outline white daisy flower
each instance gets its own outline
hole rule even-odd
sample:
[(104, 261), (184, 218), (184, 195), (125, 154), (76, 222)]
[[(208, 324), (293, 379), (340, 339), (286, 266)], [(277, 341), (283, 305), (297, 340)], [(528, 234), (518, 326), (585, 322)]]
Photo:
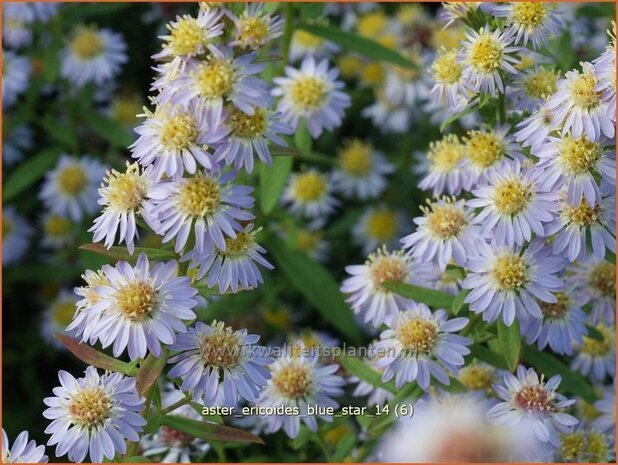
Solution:
[(421, 101), (426, 100), (431, 87), (427, 74), (420, 71), (426, 68), (425, 58), (418, 47), (412, 47), (403, 52), (403, 55), (411, 62), (415, 64), (417, 68), (413, 69), (397, 66), (390, 66), (386, 69), (386, 73), (384, 83), (384, 90), (386, 98), (393, 103), (401, 103), (410, 106), (416, 105)]
[(419, 152), (417, 156), (419, 163), (415, 168), (414, 171), (424, 175), (423, 179), (419, 182), (419, 188), (426, 190), (432, 189), (433, 195), (437, 196), (447, 193), (451, 195), (457, 195), (470, 184), (464, 164), (466, 151), (464, 145), (457, 135), (453, 134), (447, 134), (440, 140), (431, 142), (426, 153)]
[(64, 247), (71, 243), (74, 238), (74, 223), (69, 218), (50, 212), (44, 215), (41, 220), (41, 227), (44, 235), (42, 241), (41, 240), (42, 245), (55, 249), (59, 249)]
[(127, 62), (128, 58), (126, 51), (127, 46), (120, 34), (107, 29), (99, 29), (95, 26), (78, 25), (73, 30), (67, 41), (66, 47), (60, 53), (61, 67), (61, 75), (77, 87), (81, 87), (89, 82), (93, 82), (97, 85), (101, 85), (109, 81), (119, 73), (122, 65)]
[(39, 197), (49, 210), (60, 215), (69, 217), (76, 222), (80, 222), (84, 216), (93, 214), (98, 209), (97, 204), (98, 197), (97, 188), (105, 173), (106, 169), (99, 161), (87, 156), (74, 157), (62, 155), (55, 169), (47, 173), (40, 192)]
[(595, 402), (594, 407), (602, 414), (593, 420), (591, 426), (600, 431), (605, 432), (611, 432), (615, 431), (616, 419), (616, 398), (615, 385), (605, 391), (601, 400)]
[(524, 119), (516, 126), (518, 130), (514, 135), (515, 139), (522, 144), (522, 147), (530, 147), (531, 152), (536, 155), (539, 149), (546, 143), (550, 133), (556, 129), (553, 122), (553, 114), (547, 110), (546, 106), (542, 105), (538, 110), (533, 112), (530, 116)]
[(410, 125), (413, 118), (413, 113), (410, 107), (402, 103), (395, 104), (387, 99), (384, 95), (384, 90), (381, 88), (377, 90), (375, 102), (361, 111), (361, 116), (371, 119), (374, 125), (380, 128), (383, 133), (404, 133), (409, 130)]
[(345, 109), (350, 106), (350, 97), (341, 90), (346, 86), (342, 81), (337, 80), (338, 74), (337, 68), (330, 68), (327, 59), (317, 62), (312, 56), (308, 56), (303, 59), (299, 70), (286, 65), (286, 77), (273, 78), (273, 82), (278, 86), (271, 90), (272, 95), (280, 98), (277, 110), (281, 111), (283, 120), (291, 124), (294, 129), (298, 128), (301, 118), (303, 118), (311, 135), (316, 139), (324, 129), (332, 130), (341, 124)]
[(594, 327), (602, 336), (601, 341), (588, 336), (584, 336), (583, 343), (576, 348), (577, 353), (570, 366), (571, 370), (578, 371), (584, 376), (588, 376), (596, 382), (602, 382), (608, 375), (612, 378), (615, 378), (616, 353), (615, 340), (615, 327), (599, 323)]
[(3, 427), (2, 430), (2, 448), (1, 463), (47, 463), (49, 458), (45, 454), (45, 447), (42, 445), (37, 446), (34, 440), (28, 441), (29, 433), (26, 431), (21, 432), (14, 441), (12, 447), (10, 447), (9, 439)]
[(515, 103), (515, 109), (522, 111), (532, 111), (537, 110), (550, 99), (557, 90), (557, 83), (560, 76), (560, 72), (550, 67), (541, 65), (524, 71), (515, 77), (506, 92), (507, 97)]
[(400, 236), (404, 222), (402, 213), (398, 211), (391, 209), (384, 205), (374, 207), (369, 207), (362, 215), (352, 229), (352, 236), (355, 243), (361, 247), (364, 254), (368, 255), (383, 245), (389, 248), (397, 246), (397, 240)]
[(497, 17), (502, 17), (506, 18), (506, 24), (515, 34), (514, 44), (522, 42), (524, 46), (530, 41), (535, 49), (541, 48), (547, 44), (547, 38), (559, 35), (562, 28), (562, 24), (559, 18), (560, 12), (556, 6), (548, 2), (512, 2), (510, 3), (500, 4), (494, 5), (492, 14)]
[(589, 304), (592, 309), (590, 317), (592, 323), (596, 324), (603, 321), (607, 324), (613, 324), (615, 320), (616, 306), (616, 269), (615, 265), (605, 260), (600, 260), (591, 256), (580, 262), (573, 263), (568, 269), (568, 273), (565, 283), (565, 287), (573, 290), (578, 304), (582, 306)]
[(332, 42), (303, 30), (298, 29), (293, 32), (291, 39), (289, 51), (289, 62), (291, 63), (305, 58), (311, 56), (317, 59), (330, 58), (333, 54), (339, 50), (338, 46)]
[(87, 270), (81, 276), (87, 285), (74, 288), (75, 293), (79, 299), (75, 305), (77, 310), (74, 313), (72, 322), (66, 327), (66, 331), (78, 337), (83, 341), (88, 341), (91, 345), (95, 344), (98, 338), (98, 334), (96, 329), (103, 313), (97, 309), (91, 309), (101, 302), (102, 297), (96, 290), (98, 286), (109, 286), (110, 282), (102, 270), (95, 271)]
[(310, 169), (304, 172), (292, 174), (289, 182), (283, 194), (282, 198), (283, 204), (288, 204), (292, 213), (299, 214), (313, 220), (311, 229), (316, 229), (325, 223), (326, 219), (335, 209), (338, 204), (338, 202), (332, 194), (333, 184), (329, 176), (323, 174), (314, 169)]
[(463, 67), (458, 57), (459, 53), (458, 50), (447, 50), (442, 47), (439, 51), (431, 66), (430, 71), (434, 84), (430, 91), (430, 96), (436, 105), (444, 106), (452, 108), (457, 106), (462, 96), (467, 97), (469, 93), (466, 87), (463, 72)]
[(313, 230), (302, 228), (294, 230), (294, 238), (293, 242), (295, 247), (299, 250), (307, 254), (310, 258), (323, 263), (328, 260), (330, 249), (328, 242), (324, 238), (324, 230)]
[(24, 217), (18, 213), (13, 206), (3, 207), (2, 214), (2, 264), (4, 266), (18, 262), (28, 250), (34, 230), (28, 223)]
[(2, 50), (2, 105), (4, 110), (14, 104), (20, 95), (28, 88), (31, 71), (31, 65), (30, 60), (26, 57), (20, 56), (9, 50)]
[(449, 27), (453, 23), (457, 21), (462, 21), (467, 19), (468, 15), (477, 11), (483, 3), (481, 2), (443, 2), (440, 10), (438, 14), (440, 20), (446, 23), (445, 28)]
[(10, 2), (3, 6), (2, 10), (3, 14), (2, 21), (2, 33), (3, 45), (8, 47), (17, 49), (28, 46), (32, 43), (32, 33), (31, 24), (35, 19), (34, 13), (27, 3), (23, 2)]
[(44, 339), (58, 349), (64, 349), (64, 346), (52, 335), (55, 333), (65, 333), (67, 328), (72, 321), (73, 317), (76, 312), (76, 304), (79, 298), (73, 293), (63, 289), (58, 294), (45, 310), (43, 315), (43, 319), (41, 327), (41, 333)]
[(238, 16), (231, 15), (235, 28), (235, 35), (234, 40), (230, 45), (243, 49), (255, 50), (262, 47), (274, 39), (280, 37), (283, 33), (284, 22), (280, 17), (269, 12), (263, 13), (264, 3), (258, 2), (254, 3), (247, 3), (242, 13)]

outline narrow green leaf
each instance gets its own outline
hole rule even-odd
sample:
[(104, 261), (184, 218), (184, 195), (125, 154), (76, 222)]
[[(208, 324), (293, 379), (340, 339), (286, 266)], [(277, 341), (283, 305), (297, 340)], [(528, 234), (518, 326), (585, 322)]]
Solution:
[(588, 337), (599, 341), (603, 341), (604, 337), (602, 333), (595, 327), (590, 325), (586, 325), (586, 328), (588, 332)]
[(451, 124), (457, 121), (468, 114), (474, 111), (474, 105), (467, 105), (469, 106), (465, 109), (446, 118), (440, 127), (440, 133), (444, 133), (445, 129)]
[(14, 169), (3, 183), (3, 201), (6, 202), (12, 199), (43, 177), (45, 173), (53, 167), (61, 154), (62, 150), (56, 147), (44, 150), (29, 158)]
[(269, 145), (269, 149), (272, 156), (297, 156), (301, 155), (300, 150), (295, 147), (289, 146), (286, 147), (272, 144), (274, 145)]
[(148, 355), (141, 365), (136, 376), (136, 385), (137, 391), (140, 396), (145, 396), (148, 391), (157, 381), (157, 380), (163, 371), (167, 362), (167, 350), (163, 348), (164, 353), (162, 353), (160, 357), (156, 357), (152, 354)]
[(356, 439), (357, 439), (355, 435), (348, 435), (341, 439), (337, 446), (332, 458), (332, 462), (343, 462), (346, 457), (351, 453), (354, 448), (356, 444)]
[(417, 69), (416, 64), (412, 62), (396, 51), (386, 47), (372, 40), (351, 32), (344, 31), (335, 26), (324, 26), (315, 24), (301, 23), (298, 28), (337, 44), (350, 51), (353, 51), (373, 60), (387, 62), (413, 70)]
[(347, 370), (361, 380), (366, 382), (377, 388), (385, 389), (394, 394), (398, 392), (393, 383), (386, 383), (382, 382), (382, 375), (377, 371), (359, 359), (347, 356), (342, 356), (336, 360)]
[(53, 140), (68, 151), (73, 151), (77, 150), (78, 144), (75, 132), (76, 131), (66, 130), (66, 127), (50, 115), (48, 115), (38, 122), (52, 141)]
[(117, 148), (126, 148), (133, 142), (132, 138), (129, 132), (121, 125), (117, 122), (102, 114), (95, 111), (91, 112), (86, 120), (92, 129), (102, 138), (107, 141), (113, 146)]
[(223, 442), (264, 444), (262, 439), (248, 432), (235, 428), (208, 422), (195, 420), (174, 415), (165, 415), (161, 420), (162, 424), (180, 432), (208, 441), (218, 441)]
[(573, 371), (555, 356), (542, 352), (531, 346), (524, 346), (522, 353), (524, 360), (541, 373), (548, 377), (556, 375), (560, 375), (562, 379), (560, 389), (572, 394), (579, 396), (590, 403), (594, 403), (599, 398), (594, 390), (584, 377), (578, 373)]
[(53, 273), (50, 273), (50, 267), (46, 264), (18, 264), (6, 268), (4, 272), (5, 279), (12, 282), (61, 282), (74, 279), (80, 276), (83, 271), (83, 267), (77, 266), (67, 265), (55, 268)]
[(501, 318), (497, 320), (498, 338), (498, 343), (502, 354), (506, 360), (510, 371), (514, 371), (517, 366), (519, 360), (521, 347), (521, 340), (520, 329), (518, 320), (515, 320), (511, 326), (506, 326), (506, 325)]
[(305, 446), (311, 439), (313, 434), (306, 426), (302, 425), (299, 430), (298, 436), (291, 441), (291, 445), (294, 450), (298, 450)]
[(302, 21), (310, 20), (314, 20), (322, 15), (324, 8), (325, 3), (319, 2), (310, 2), (306, 3), (298, 3), (298, 8), (300, 12), (300, 17)]
[(267, 248), (274, 256), (278, 267), (297, 290), (320, 312), (324, 319), (330, 323), (353, 342), (358, 344), (362, 339), (361, 335), (350, 308), (345, 302), (343, 296), (339, 290), (339, 286), (327, 269), (310, 258), (304, 252), (289, 249), (278, 239), (272, 238)]
[(301, 121), (300, 125), (294, 134), (294, 142), (297, 148), (303, 155), (307, 155), (311, 154), (313, 142), (313, 140), (307, 128), (305, 121)]
[(163, 423), (164, 415), (157, 413), (150, 416), (147, 421), (146, 425), (144, 427), (144, 434), (152, 434), (156, 432), (160, 427)]
[(278, 201), (285, 186), (292, 168), (293, 160), (291, 157), (275, 157), (271, 168), (264, 164), (260, 164), (259, 169), (259, 180), (260, 178), (259, 193), (260, 207), (263, 213), (267, 214), (271, 212), (277, 204)]
[(107, 257), (115, 261), (123, 260), (132, 263), (136, 262), (140, 254), (145, 253), (150, 260), (166, 260), (175, 259), (176, 255), (172, 251), (152, 248), (144, 248), (136, 247), (132, 256), (130, 255), (127, 249), (123, 247), (112, 247), (107, 250), (103, 244), (92, 244), (84, 244), (78, 247), (81, 250), (92, 252)]
[(388, 289), (403, 297), (413, 300), (418, 303), (422, 303), (435, 308), (447, 309), (452, 307), (455, 297), (452, 295), (445, 292), (439, 291), (405, 283), (392, 281), (386, 281), (381, 284)]
[(452, 309), (453, 316), (454, 315), (458, 315), (465, 305), (466, 305), (464, 301), (467, 295), (469, 294), (470, 290), (466, 289), (464, 289), (457, 295), (453, 301), (451, 309)]

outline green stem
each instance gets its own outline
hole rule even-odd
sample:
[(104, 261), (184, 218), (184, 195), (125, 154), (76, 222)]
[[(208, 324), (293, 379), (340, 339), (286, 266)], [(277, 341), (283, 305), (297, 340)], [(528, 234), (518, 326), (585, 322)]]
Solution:
[(284, 5), (285, 12), (284, 10), (285, 25), (282, 40), (282, 61), (280, 67), (280, 74), (282, 74), (284, 68), (288, 62), (289, 52), (291, 40), (294, 28), (294, 10), (292, 2), (286, 2)]
[(331, 456), (326, 443), (325, 442), (321, 434), (321, 433), (318, 432), (314, 439), (314, 441), (320, 448), (324, 454), (325, 457), (327, 462), (332, 462)]
[(159, 411), (159, 414), (164, 415), (173, 411), (183, 406), (188, 404), (190, 401), (190, 399), (184, 398)]

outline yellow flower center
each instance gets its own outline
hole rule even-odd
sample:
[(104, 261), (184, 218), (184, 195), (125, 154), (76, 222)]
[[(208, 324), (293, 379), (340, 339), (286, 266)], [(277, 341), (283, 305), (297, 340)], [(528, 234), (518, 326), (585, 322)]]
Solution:
[(376, 240), (381, 243), (387, 243), (394, 237), (397, 231), (397, 217), (394, 211), (384, 209), (373, 212), (367, 220), (366, 228), (366, 232), (369, 237)]
[(503, 54), (503, 48), (494, 38), (486, 34), (482, 34), (470, 48), (468, 61), (478, 71), (485, 73), (489, 73), (499, 70)]
[(558, 302), (551, 303), (540, 301), (537, 302), (540, 308), (542, 313), (545, 318), (554, 319), (561, 319), (567, 315), (570, 302), (570, 300), (566, 294), (561, 292), (555, 294)]
[(188, 179), (181, 185), (178, 195), (178, 204), (182, 212), (194, 217), (204, 217), (215, 212), (219, 205), (220, 199), (220, 187), (216, 180), (198, 174), (198, 175)]
[(314, 202), (323, 198), (327, 191), (327, 181), (321, 174), (313, 172), (298, 174), (294, 183), (293, 188), (294, 197), (299, 201), (305, 203)]
[(392, 34), (387, 34), (389, 35), (384, 35), (380, 37), (375, 41), (379, 43), (379, 44), (387, 48), (392, 49), (396, 49), (398, 44), (398, 38), (396, 35)]
[(613, 342), (613, 332), (608, 329), (602, 322), (595, 327), (598, 331), (603, 336), (601, 340), (596, 339), (586, 336), (583, 337), (582, 352), (592, 356), (598, 356), (602, 357), (608, 354), (612, 348)]
[(240, 21), (240, 25), (238, 29), (236, 40), (244, 47), (254, 48), (252, 49), (258, 48), (265, 44), (268, 37), (269, 29), (268, 25), (261, 17), (243, 17)]
[(534, 98), (545, 100), (556, 92), (557, 88), (557, 82), (559, 75), (557, 72), (542, 68), (531, 75), (526, 77), (523, 84), (526, 94)]
[(124, 126), (131, 127), (135, 126), (138, 120), (137, 116), (140, 112), (142, 107), (141, 99), (137, 97), (120, 97), (113, 101), (111, 109), (112, 118), (120, 123)]
[(430, 203), (430, 210), (423, 207), (427, 220), (427, 226), (431, 232), (441, 239), (448, 239), (459, 235), (463, 227), (467, 224), (464, 213), (461, 209), (449, 202), (445, 204)]
[(461, 383), (469, 390), (482, 390), (487, 392), (491, 392), (494, 381), (494, 369), (491, 367), (473, 364), (460, 370), (458, 378)]
[(433, 64), (431, 70), (434, 79), (437, 83), (446, 84), (452, 84), (456, 83), (460, 80), (462, 73), (462, 67), (457, 60), (457, 50), (453, 50), (449, 51), (442, 51)]
[(66, 218), (62, 217), (58, 215), (52, 214), (46, 218), (44, 226), (45, 232), (48, 235), (54, 237), (61, 237), (66, 235), (70, 232), (71, 226), (71, 222)]
[(106, 421), (110, 416), (111, 411), (113, 407), (113, 403), (109, 394), (99, 387), (81, 389), (70, 398), (69, 409), (72, 423), (76, 425), (90, 429), (103, 426)]
[(139, 208), (145, 196), (145, 187), (139, 172), (139, 167), (136, 162), (127, 166), (127, 170), (124, 174), (112, 169), (106, 180), (108, 184), (108, 193), (107, 198), (109, 207), (115, 210), (125, 212), (135, 210)]
[(553, 395), (549, 393), (540, 385), (529, 385), (521, 388), (516, 394), (514, 398), (514, 403), (518, 408), (529, 411), (545, 413), (552, 410), (552, 405)]
[(438, 328), (435, 322), (426, 320), (419, 318), (414, 318), (406, 321), (397, 327), (395, 332), (397, 338), (408, 352), (410, 356), (416, 357), (421, 354), (426, 354), (430, 353), (438, 337)]
[(222, 98), (230, 92), (234, 84), (235, 76), (235, 72), (231, 64), (223, 60), (212, 58), (206, 63), (201, 65), (198, 69), (195, 77), (199, 93), (203, 97), (207, 99), (215, 99)]
[(408, 271), (403, 257), (399, 254), (387, 254), (387, 252), (381, 250), (369, 256), (368, 263), (370, 270), (370, 274), (373, 284), (377, 287), (381, 288), (382, 283), (386, 281), (392, 281), (401, 282), (407, 275)]
[(465, 147), (460, 142), (459, 138), (455, 134), (450, 134), (445, 136), (442, 140), (431, 142), (427, 156), (432, 171), (449, 172), (453, 171), (458, 165), (458, 163), (465, 157)]
[(120, 312), (129, 320), (133, 322), (141, 321), (150, 316), (157, 306), (157, 301), (158, 295), (156, 290), (150, 282), (140, 280), (136, 280), (128, 283), (117, 291), (116, 300)]
[(339, 151), (339, 162), (342, 169), (347, 173), (355, 177), (364, 177), (370, 172), (373, 166), (373, 162), (372, 147), (368, 144), (362, 142), (358, 140), (354, 140), (346, 147)]
[(315, 77), (309, 76), (295, 78), (289, 89), (289, 96), (295, 106), (302, 111), (312, 111), (321, 107), (324, 102), (329, 90), (328, 84), (324, 81)]
[(461, 41), (465, 39), (465, 28), (460, 25), (453, 24), (447, 28), (438, 27), (432, 31), (430, 42), (434, 49), (438, 50), (442, 48), (449, 50), (458, 49)]
[(512, 15), (514, 22), (530, 30), (534, 29), (542, 25), (546, 17), (547, 11), (547, 4), (540, 2), (512, 2)]
[(190, 147), (196, 140), (198, 136), (197, 124), (193, 116), (187, 113), (181, 113), (170, 117), (164, 120), (160, 133), (160, 140), (162, 145), (166, 148), (180, 150)]
[(296, 30), (293, 35), (293, 42), (298, 44), (305, 48), (314, 50), (319, 48), (324, 42), (322, 38), (318, 36), (312, 34), (303, 30)]
[(493, 198), (494, 206), (501, 214), (514, 216), (524, 211), (530, 200), (533, 193), (528, 185), (517, 179), (508, 179), (503, 181), (494, 188)]
[(602, 150), (600, 144), (590, 141), (584, 134), (579, 138), (575, 138), (569, 134), (562, 138), (558, 145), (559, 159), (561, 164), (569, 174), (574, 175), (587, 173), (593, 168), (602, 155)]
[(254, 115), (249, 115), (242, 111), (234, 107), (230, 112), (226, 123), (230, 126), (232, 133), (235, 137), (247, 139), (254, 139), (262, 135), (266, 132), (268, 125), (268, 119), (267, 110), (260, 108), (254, 108)]
[(86, 60), (91, 59), (101, 54), (103, 47), (103, 43), (100, 35), (96, 27), (92, 26), (84, 26), (82, 25), (75, 28), (70, 39), (70, 47), (74, 54), (81, 59)]
[(384, 13), (380, 12), (372, 12), (364, 15), (359, 18), (357, 24), (357, 30), (360, 35), (374, 39), (386, 28), (388, 19)]
[(205, 36), (204, 32), (196, 19), (188, 15), (186, 15), (179, 19), (174, 27), (168, 26), (170, 33), (169, 46), (174, 54), (178, 56), (183, 56), (196, 54), (200, 52), (205, 42)]
[(601, 212), (600, 206), (597, 203), (593, 208), (586, 201), (582, 201), (578, 206), (574, 206), (568, 203), (564, 203), (562, 214), (567, 220), (570, 223), (580, 227), (589, 227), (597, 221), (599, 220), (599, 216)]
[(528, 268), (523, 258), (517, 255), (507, 253), (497, 258), (492, 269), (492, 275), (501, 290), (509, 290), (514, 291), (520, 289), (527, 281)]
[(379, 84), (383, 81), (384, 77), (384, 69), (381, 63), (377, 62), (371, 62), (364, 66), (361, 72), (361, 79), (363, 83), (370, 86)]
[(312, 384), (312, 378), (309, 368), (305, 366), (297, 360), (292, 360), (280, 368), (273, 376), (272, 381), (275, 388), (280, 394), (289, 399), (299, 399), (304, 397), (309, 394)]
[(604, 435), (600, 433), (592, 430), (587, 432), (574, 432), (561, 435), (561, 445), (560, 449), (561, 457), (564, 461), (571, 462), (582, 462), (597, 463), (607, 461), (608, 445)]
[(603, 261), (595, 266), (591, 271), (589, 275), (589, 283), (595, 290), (599, 291), (602, 295), (610, 297), (614, 296), (616, 292), (616, 270), (615, 265), (606, 261)]
[(70, 324), (72, 320), (76, 309), (74, 300), (64, 300), (59, 302), (54, 305), (51, 312), (52, 316), (52, 320), (60, 327), (64, 328)]
[(571, 83), (570, 92), (572, 101), (582, 109), (589, 110), (599, 105), (600, 101), (600, 93), (595, 90), (596, 85), (598, 84), (598, 80), (592, 72), (588, 72), (584, 73), (578, 73), (578, 77)]
[(240, 359), (241, 353), (241, 341), (238, 334), (230, 327), (225, 327), (223, 323), (214, 321), (211, 327), (212, 331), (210, 335), (201, 335), (198, 345), (199, 352), (204, 364), (210, 366), (221, 368), (231, 368), (237, 365)]
[(71, 165), (64, 168), (59, 174), (57, 179), (59, 190), (67, 196), (75, 196), (81, 192), (86, 187), (88, 180), (86, 173), (82, 167), (78, 165)]
[(489, 168), (505, 156), (506, 152), (499, 137), (492, 132), (478, 131), (469, 131), (468, 136), (465, 140), (466, 154), (471, 163), (481, 168)]
[(350, 79), (356, 76), (356, 74), (361, 67), (361, 60), (356, 56), (350, 54), (346, 54), (339, 57), (337, 61), (337, 66), (342, 76), (347, 79)]
[(226, 250), (223, 253), (224, 255), (232, 257), (245, 256), (248, 250), (250, 250), (254, 244), (254, 233), (242, 231), (237, 233), (235, 238), (227, 237), (225, 239)]
[(308, 253), (313, 251), (317, 246), (320, 240), (322, 239), (323, 233), (319, 231), (298, 230), (296, 234), (296, 245), (298, 249), (304, 252)]

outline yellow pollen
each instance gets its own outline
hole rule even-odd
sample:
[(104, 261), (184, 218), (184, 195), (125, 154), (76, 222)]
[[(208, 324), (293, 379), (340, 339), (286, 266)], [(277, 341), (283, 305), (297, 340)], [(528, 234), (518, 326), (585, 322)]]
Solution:
[(600, 292), (603, 296), (614, 297), (616, 292), (616, 270), (615, 265), (609, 262), (603, 261), (595, 266), (590, 272), (588, 279), (589, 284), (596, 290)]
[(71, 229), (71, 222), (66, 218), (62, 217), (58, 215), (53, 214), (46, 218), (44, 226), (45, 232), (48, 236), (57, 237), (67, 235)]
[(115, 170), (110, 172), (105, 180), (108, 184), (108, 190), (107, 199), (109, 207), (115, 210), (124, 212), (133, 211), (139, 208), (145, 196), (145, 187), (139, 172), (139, 167), (137, 163), (128, 164), (125, 173), (121, 173)]
[(265, 43), (268, 38), (269, 28), (267, 23), (261, 17), (244, 17), (241, 18), (239, 27), (237, 33), (236, 39), (242, 47), (254, 49), (258, 48), (265, 44)]
[(239, 138), (250, 139), (254, 139), (262, 135), (266, 132), (268, 125), (268, 119), (267, 110), (260, 108), (254, 108), (254, 115), (249, 115), (234, 107), (229, 113), (227, 123), (230, 127), (233, 135)]
[(385, 281), (401, 281), (407, 276), (408, 272), (405, 261), (401, 254), (390, 254), (384, 249), (380, 249), (379, 251), (369, 256), (368, 263), (370, 270), (370, 276), (375, 287), (382, 288), (381, 284)]
[(168, 45), (171, 49), (174, 55), (181, 56), (185, 56), (200, 53), (205, 43), (205, 34), (197, 20), (189, 15), (185, 15), (177, 21), (175, 26), (168, 25), (168, 28), (171, 32)]
[(592, 109), (598, 106), (600, 102), (600, 93), (594, 90), (598, 83), (597, 78), (591, 72), (581, 73), (578, 72), (578, 77), (571, 83), (570, 92), (572, 101), (578, 106), (583, 109), (588, 110)]
[(295, 106), (302, 111), (311, 111), (316, 110), (322, 106), (329, 90), (328, 84), (324, 81), (315, 77), (309, 76), (303, 76), (295, 79), (290, 86), (289, 91), (290, 98)]
[(516, 179), (508, 179), (503, 181), (494, 188), (493, 199), (494, 205), (498, 212), (504, 215), (514, 216), (520, 213), (525, 209), (533, 194), (529, 186), (525, 184), (521, 181)]
[(542, 313), (545, 318), (554, 319), (561, 319), (567, 315), (570, 302), (569, 298), (564, 292), (560, 292), (555, 294), (555, 295), (558, 300), (554, 303), (550, 303), (541, 301), (537, 301)]
[(562, 214), (567, 220), (569, 223), (585, 228), (589, 227), (599, 220), (601, 209), (597, 203), (594, 207), (590, 206), (587, 201), (582, 201), (579, 206), (574, 206), (568, 203), (568, 202), (564, 204)]
[(448, 84), (452, 84), (456, 83), (460, 80), (462, 73), (462, 67), (457, 60), (457, 51), (455, 50), (448, 51), (442, 50), (441, 52), (432, 65), (431, 70), (434, 79), (437, 83)]
[(324, 42), (322, 38), (318, 36), (312, 34), (303, 30), (296, 30), (293, 35), (293, 42), (298, 44), (305, 48), (314, 50), (319, 48)]
[(610, 329), (602, 323), (601, 323), (594, 327), (603, 336), (601, 341), (584, 335), (583, 342), (581, 349), (583, 353), (593, 356), (598, 356), (602, 357), (607, 355), (611, 350), (613, 345), (614, 335)]
[(226, 251), (221, 253), (227, 256), (235, 257), (240, 256), (245, 256), (247, 252), (254, 244), (254, 233), (242, 231), (237, 233), (235, 238), (227, 237), (225, 239)]
[(574, 138), (570, 133), (562, 138), (558, 145), (559, 161), (568, 174), (574, 175), (586, 173), (592, 169), (600, 158), (602, 154), (601, 146), (597, 143), (590, 141), (584, 134), (579, 138)]
[(309, 369), (300, 362), (296, 360), (292, 360), (277, 371), (272, 378), (273, 385), (279, 393), (289, 399), (299, 399), (308, 395), (312, 385), (312, 377)]
[(460, 25), (453, 24), (447, 28), (436, 27), (432, 32), (430, 40), (433, 49), (438, 50), (442, 48), (449, 50), (458, 49), (461, 41), (465, 39), (465, 28)]
[(72, 423), (76, 425), (90, 429), (102, 426), (110, 416), (111, 411), (113, 407), (113, 403), (109, 394), (99, 387), (92, 387), (79, 390), (70, 398), (69, 409)]
[(446, 172), (447, 173), (453, 171), (458, 165), (465, 155), (465, 148), (457, 136), (453, 134), (450, 134), (445, 136), (442, 140), (431, 142), (427, 156), (432, 171)]
[(201, 335), (198, 345), (200, 355), (205, 365), (221, 368), (231, 368), (237, 365), (240, 359), (241, 353), (241, 341), (238, 334), (231, 327), (227, 327), (221, 322), (214, 321), (211, 326), (212, 332), (208, 335)]
[(103, 47), (103, 43), (97, 28), (93, 26), (86, 26), (82, 25), (76, 27), (73, 31), (70, 40), (70, 47), (74, 54), (81, 59), (86, 60), (91, 59), (101, 54)]
[(346, 54), (339, 57), (337, 61), (337, 66), (340, 71), (341, 75), (346, 79), (350, 79), (354, 78), (361, 67), (362, 64), (360, 59), (356, 55)]
[(519, 70), (524, 70), (533, 66), (537, 63), (536, 62), (533, 56), (528, 54), (519, 54), (518, 58), (521, 60), (518, 63), (514, 65), (514, 69), (515, 68)]
[(488, 393), (492, 391), (492, 386), (494, 382), (494, 368), (492, 367), (477, 364), (473, 364), (463, 368), (459, 372), (458, 380), (469, 390), (482, 390)]
[(86, 187), (88, 180), (86, 173), (82, 167), (77, 165), (71, 165), (64, 168), (59, 174), (57, 179), (59, 190), (66, 195), (71, 196), (75, 196), (81, 192)]
[(181, 150), (190, 147), (196, 140), (198, 136), (197, 124), (193, 116), (187, 113), (181, 113), (164, 119), (163, 126), (160, 131), (160, 139), (161, 143), (165, 148)]
[(561, 444), (560, 446), (561, 458), (569, 462), (575, 462), (581, 457), (585, 447), (586, 440), (583, 434), (579, 432), (574, 432), (572, 433), (561, 435)]
[(364, 177), (370, 172), (373, 166), (372, 160), (373, 162), (372, 147), (368, 144), (364, 143), (359, 140), (353, 140), (344, 148), (339, 151), (339, 162), (342, 169), (349, 174), (355, 177)]
[(318, 201), (323, 198), (327, 191), (327, 181), (321, 174), (314, 172), (308, 172), (297, 175), (293, 185), (293, 191), (294, 197), (299, 201), (305, 203)]
[(422, 207), (427, 219), (427, 226), (431, 232), (441, 239), (447, 239), (458, 236), (463, 228), (467, 223), (463, 211), (455, 206), (452, 202), (448, 201), (444, 204), (434, 203), (429, 202), (429, 208)]
[(514, 22), (524, 27), (529, 31), (530, 31), (542, 25), (546, 17), (547, 11), (547, 5), (542, 2), (512, 2), (512, 15)]
[(476, 41), (471, 47), (469, 51), (469, 57), (468, 59), (471, 65), (479, 71), (485, 73), (491, 73), (499, 69), (503, 55), (503, 48), (494, 38), (489, 35), (482, 33)]
[(528, 278), (527, 274), (528, 268), (523, 258), (516, 255), (507, 253), (497, 258), (492, 269), (492, 275), (501, 290), (510, 290), (515, 291), (521, 288), (526, 283)]
[(60, 327), (64, 328), (70, 324), (72, 320), (76, 309), (74, 300), (63, 300), (56, 303), (52, 308), (51, 312), (52, 316), (52, 320)]
[(204, 217), (215, 212), (219, 205), (220, 199), (220, 188), (216, 180), (198, 174), (198, 175), (188, 179), (180, 186), (178, 194), (178, 203), (181, 210), (188, 215), (195, 217)]
[(559, 74), (555, 71), (542, 68), (525, 78), (523, 84), (526, 94), (534, 98), (546, 100), (557, 91), (557, 82)]
[(388, 19), (384, 13), (380, 12), (372, 12), (364, 15), (359, 18), (357, 24), (357, 31), (360, 35), (374, 39), (386, 28)]
[(298, 249), (307, 253), (312, 252), (317, 246), (320, 240), (322, 239), (323, 233), (319, 231), (298, 230), (296, 234), (296, 245)]
[(438, 337), (438, 326), (432, 321), (425, 320), (420, 318), (413, 318), (402, 323), (395, 331), (397, 339), (399, 340), (410, 356), (416, 357), (430, 353)]
[(553, 395), (545, 390), (542, 385), (529, 385), (521, 388), (514, 396), (514, 402), (517, 407), (524, 410), (535, 412), (546, 413), (552, 410)]
[(361, 79), (363, 83), (370, 86), (379, 84), (383, 81), (384, 77), (384, 69), (380, 62), (371, 62), (364, 66), (361, 72)]
[(371, 216), (368, 218), (366, 226), (366, 232), (369, 237), (378, 241), (381, 243), (387, 243), (394, 237), (397, 231), (397, 217), (394, 211), (384, 209), (373, 212)]
[(506, 152), (499, 137), (492, 132), (478, 131), (468, 131), (468, 136), (464, 139), (467, 157), (473, 165), (482, 168), (489, 168), (504, 157)]
[(117, 292), (116, 301), (119, 309), (124, 316), (129, 320), (133, 322), (137, 322), (149, 317), (156, 307), (158, 294), (155, 288), (151, 283), (143, 281), (133, 281), (120, 288)]
[(225, 61), (215, 58), (211, 58), (208, 62), (201, 65), (198, 69), (195, 77), (199, 93), (203, 97), (207, 99), (217, 99), (222, 98), (230, 92), (234, 84), (235, 76), (235, 72), (231, 64)]

